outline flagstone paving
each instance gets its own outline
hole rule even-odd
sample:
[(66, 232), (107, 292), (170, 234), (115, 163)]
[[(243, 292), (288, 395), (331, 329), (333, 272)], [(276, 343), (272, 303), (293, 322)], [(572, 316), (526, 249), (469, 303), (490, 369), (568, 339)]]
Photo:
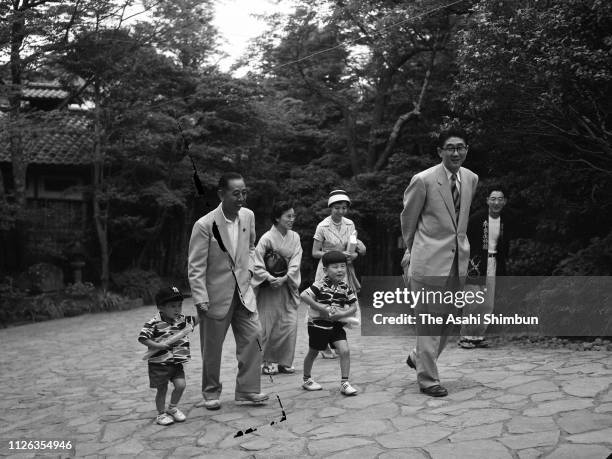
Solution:
[[(0, 341), (4, 344), (0, 359), (0, 411), (0, 455), (9, 455), (8, 440), (70, 440), (75, 445), (77, 457), (179, 458), (184, 457), (231, 458), (305, 457), (452, 458), (606, 458), (612, 451), (612, 352), (578, 351), (499, 344), (489, 349), (463, 350), (450, 344), (439, 361), (440, 372), (450, 396), (438, 400), (420, 394), (415, 382), (415, 373), (405, 365), (405, 357), (416, 341), (411, 337), (360, 337), (357, 331), (349, 331), (352, 364), (351, 381), (361, 391), (357, 397), (343, 397), (339, 391), (338, 360), (317, 360), (312, 375), (325, 389), (310, 393), (300, 389), (302, 361), (307, 347), (304, 312), (301, 308), (295, 375), (262, 376), (262, 389), (272, 395), (268, 403), (258, 406), (234, 402), (235, 347), (231, 331), (226, 339), (222, 364), (222, 409), (208, 412), (201, 404), (200, 385), (201, 360), (198, 347), (194, 346), (192, 362), (186, 366), (187, 386), (180, 408), (188, 415), (187, 422), (166, 427), (154, 424), (154, 391), (148, 388), (146, 363), (140, 358), (145, 349), (136, 339), (142, 324), (155, 312), (152, 306), (126, 311), (82, 316), (0, 330)], [(280, 423), (281, 411), (276, 395), (281, 399), (288, 419)], [(15, 457), (33, 457), (43, 451), (24, 451)], [(257, 427), (257, 431), (234, 438), (238, 431)], [(185, 312), (193, 314), (193, 306), (186, 301)], [(192, 343), (199, 343), (198, 331), (194, 332)], [(55, 456), (67, 457), (67, 453), (54, 452)]]

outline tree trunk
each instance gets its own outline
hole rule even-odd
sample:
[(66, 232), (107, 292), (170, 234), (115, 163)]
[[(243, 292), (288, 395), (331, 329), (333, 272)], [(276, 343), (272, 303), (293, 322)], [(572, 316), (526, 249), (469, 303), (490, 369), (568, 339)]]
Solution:
[(12, 21), (10, 43), (11, 47), (10, 56), (11, 87), (9, 94), (9, 146), (11, 153), (11, 157), (13, 173), (15, 204), (16, 203), (20, 212), (25, 209), (26, 199), (26, 172), (27, 166), (24, 160), (22, 134), (20, 127), (20, 121), (22, 82), (22, 66), (20, 50), (23, 44), (25, 33), (25, 17), (24, 12), (19, 11), (15, 11)]
[(300, 68), (300, 74), (303, 80), (310, 89), (321, 97), (330, 101), (335, 104), (342, 112), (344, 120), (344, 126), (345, 136), (349, 158), (352, 170), (354, 176), (360, 173), (362, 168), (358, 156), (356, 134), (356, 125), (355, 116), (350, 107), (350, 102), (343, 99), (340, 95), (335, 93), (328, 88), (307, 77)]
[(432, 70), (434, 66), (436, 52), (435, 45), (431, 55), (430, 63), (425, 75), (419, 95), (416, 102), (414, 102), (414, 108), (410, 111), (401, 115), (396, 121), (389, 136), (387, 143), (383, 152), (376, 163), (374, 169), (376, 171), (380, 171), (386, 164), (393, 151), (402, 129), (406, 122), (414, 118), (418, 118), (421, 113), (424, 97), (428, 88)]
[(104, 290), (108, 289), (109, 279), (109, 250), (107, 224), (108, 216), (108, 203), (103, 211), (102, 198), (104, 174), (104, 156), (102, 146), (102, 127), (100, 111), (100, 84), (97, 80), (94, 85), (94, 149), (92, 185), (92, 202), (94, 223), (99, 244), (101, 261), (101, 284)]
[[(142, 268), (147, 254), (151, 257), (152, 250), (156, 243), (160, 243), (159, 238), (169, 213), (167, 208), (164, 208), (158, 217), (143, 248), (140, 253), (137, 260), (136, 265), (138, 268)], [(164, 263), (163, 256), (154, 261), (159, 265)], [(169, 241), (161, 241), (161, 245), (163, 246)]]
[(381, 132), (381, 127), (383, 122), (387, 101), (387, 95), (392, 82), (392, 71), (383, 69), (376, 88), (376, 94), (374, 100), (374, 106), (368, 143), (367, 162), (367, 171), (373, 171), (376, 163), (377, 155), (378, 139)]
[(16, 262), (19, 267), (23, 267), (25, 258), (26, 232), (25, 212), (26, 206), (26, 181), (27, 163), (24, 157), (21, 123), (22, 66), (21, 51), (25, 35), (25, 13), (18, 10), (18, 6), (14, 6), (14, 14), (12, 18), (10, 40), (10, 62), (11, 84), (8, 97), (9, 103), (9, 121), (8, 125), (9, 135), (9, 141), (14, 189), (15, 217), (15, 228), (17, 237)]
[(1, 167), (0, 170), (0, 205), (2, 205), (6, 206), (7, 202), (6, 197), (6, 192), (4, 183), (4, 179)]
[(360, 161), (359, 163), (356, 141), (356, 137), (355, 120), (354, 115), (348, 106), (342, 106), (345, 124), (345, 133), (348, 151), (353, 175), (358, 175), (361, 170)]

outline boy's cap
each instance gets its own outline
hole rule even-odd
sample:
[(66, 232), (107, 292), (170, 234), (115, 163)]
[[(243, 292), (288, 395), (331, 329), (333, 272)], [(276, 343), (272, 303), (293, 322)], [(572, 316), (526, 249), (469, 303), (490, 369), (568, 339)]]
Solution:
[(324, 267), (328, 266), (335, 263), (346, 263), (346, 256), (342, 252), (338, 251), (329, 251), (324, 254), (322, 258), (322, 263)]
[(158, 291), (155, 297), (156, 305), (158, 306), (162, 306), (167, 303), (172, 301), (183, 300), (184, 298), (182, 294), (178, 288), (174, 286), (169, 287), (164, 287)]

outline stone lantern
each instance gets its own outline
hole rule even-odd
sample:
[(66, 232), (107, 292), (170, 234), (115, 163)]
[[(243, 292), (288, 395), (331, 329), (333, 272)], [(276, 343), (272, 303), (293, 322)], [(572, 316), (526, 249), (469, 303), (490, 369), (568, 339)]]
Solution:
[(73, 271), (73, 276), (74, 284), (78, 284), (82, 283), (82, 268), (86, 265), (85, 258), (85, 251), (81, 243), (78, 241), (71, 245), (71, 246), (67, 252), (68, 257), (70, 266)]

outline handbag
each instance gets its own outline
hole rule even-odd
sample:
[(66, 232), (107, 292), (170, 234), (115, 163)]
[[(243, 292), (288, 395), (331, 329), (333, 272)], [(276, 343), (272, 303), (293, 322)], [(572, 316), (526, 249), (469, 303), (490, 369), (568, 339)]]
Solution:
[[(281, 277), (287, 274), (288, 270), (288, 267), (286, 259), (283, 256), (271, 249), (270, 249), (263, 255), (264, 264), (266, 271), (270, 274), (275, 277)], [(265, 281), (262, 285), (269, 285), (269, 281)]]

